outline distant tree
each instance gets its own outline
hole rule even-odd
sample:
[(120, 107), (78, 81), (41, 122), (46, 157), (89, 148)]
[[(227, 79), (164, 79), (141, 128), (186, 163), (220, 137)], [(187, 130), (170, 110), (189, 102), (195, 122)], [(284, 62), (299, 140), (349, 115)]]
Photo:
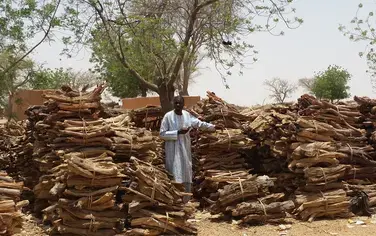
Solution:
[(71, 68), (66, 69), (64, 68), (58, 68), (54, 69), (48, 68), (42, 68), (36, 71), (35, 71), (31, 79), (28, 83), (27, 86), (32, 89), (59, 89), (63, 85), (69, 85), (72, 89), (78, 90), (87, 85), (91, 87), (98, 81), (93, 73), (87, 71), (85, 72), (75, 71)]
[(347, 98), (350, 96), (348, 83), (351, 77), (348, 71), (338, 66), (334, 65), (335, 66), (329, 66), (327, 70), (323, 72), (320, 72), (316, 74), (312, 89), (312, 93), (318, 98), (323, 99), (328, 99), (331, 101)]
[(281, 103), (285, 102), (285, 99), (291, 96), (293, 92), (297, 89), (297, 86), (293, 83), (289, 82), (288, 80), (284, 80), (279, 78), (272, 78), (274, 79), (264, 81), (264, 84), (271, 93), (270, 98), (274, 99), (276, 102)]
[(315, 78), (301, 78), (300, 80), (299, 78), (298, 85), (301, 87), (307, 91), (307, 92), (312, 93), (313, 86), (315, 81)]

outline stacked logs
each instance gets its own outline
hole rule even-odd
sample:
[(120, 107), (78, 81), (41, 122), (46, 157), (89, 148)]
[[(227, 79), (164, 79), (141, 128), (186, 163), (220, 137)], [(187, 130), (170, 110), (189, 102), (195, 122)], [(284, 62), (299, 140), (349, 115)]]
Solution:
[(242, 114), (237, 106), (229, 104), (220, 98), (216, 96), (214, 92), (207, 92), (207, 99), (201, 100), (190, 110), (191, 114), (197, 117), (206, 122), (212, 123), (212, 124), (225, 127), (231, 129), (242, 129), (242, 123), (246, 121), (250, 120), (250, 117)]
[(193, 210), (183, 204), (184, 189), (181, 184), (172, 183), (166, 171), (136, 158), (132, 157), (125, 169), (125, 173), (130, 177), (129, 183), (121, 188), (127, 193), (121, 198), (128, 207), (128, 212), (130, 219), (130, 225), (132, 229), (127, 230), (126, 235), (156, 235), (165, 234), (170, 235), (191, 234), (197, 234), (196, 228), (187, 221)]
[(136, 109), (131, 111), (130, 114), (134, 123), (136, 127), (145, 128), (151, 130), (159, 130), (164, 114), (161, 108), (162, 107), (152, 106), (147, 106), (147, 107)]
[(213, 196), (217, 191), (227, 185), (232, 183), (240, 178), (244, 179), (249, 175), (250, 167), (245, 158), (245, 153), (246, 149), (251, 149), (253, 145), (253, 140), (249, 139), (243, 130), (243, 123), (250, 118), (241, 114), (239, 109), (235, 106), (227, 103), (213, 93), (207, 92), (208, 98), (200, 102), (190, 110), (191, 114), (206, 122), (224, 127), (224, 130), (218, 130), (212, 133), (206, 132), (199, 132), (198, 136), (194, 137), (193, 148), (195, 157), (195, 180), (196, 186), (194, 190), (196, 197), (202, 198), (201, 204), (206, 205), (211, 204)]
[(226, 186), (222, 189), (218, 191), (216, 202), (211, 206), (210, 210), (212, 214), (223, 213), (228, 213), (236, 219), (237, 219), (242, 223), (253, 224), (279, 222), (283, 221), (286, 217), (286, 213), (290, 213), (294, 210), (295, 206), (294, 202), (290, 200), (284, 200), (285, 196), (283, 193), (271, 193), (271, 190), (274, 185), (274, 181), (267, 176), (248, 176), (248, 178), (244, 180), (239, 179), (238, 183), (234, 183)]
[(122, 222), (125, 216), (116, 202), (116, 196), (118, 187), (125, 176), (120, 173), (121, 171), (111, 158), (115, 155), (111, 150), (112, 142), (111, 138), (115, 132), (108, 123), (98, 117), (101, 111), (100, 96), (105, 87), (100, 85), (91, 92), (85, 93), (74, 91), (67, 87), (63, 87), (61, 91), (44, 95), (48, 100), (46, 104), (48, 115), (43, 119), (35, 123), (37, 138), (36, 142), (42, 144), (33, 146), (44, 149), (37, 152), (43, 156), (38, 157), (37, 161), (44, 164), (44, 170), (46, 174), (41, 177), (38, 185), (34, 189), (35, 196), (39, 200), (36, 208), (42, 209), (44, 221), (54, 224), (54, 230), (62, 234), (87, 235), (114, 235), (122, 231)]
[(140, 128), (134, 127), (134, 123), (131, 121), (131, 117), (126, 114), (123, 114), (118, 116), (106, 119), (105, 120), (106, 125), (113, 131), (113, 135), (111, 138), (111, 148), (116, 154), (116, 162), (125, 162), (129, 161), (132, 156), (134, 156), (144, 161), (151, 162), (155, 159), (159, 158), (157, 150), (156, 139), (152, 132), (144, 128)]
[(22, 191), (24, 187), (22, 182), (16, 182), (4, 172), (0, 171), (0, 235), (12, 235), (17, 227), (21, 226), (22, 222), (22, 214), (21, 209), (28, 205), (28, 201), (20, 201)]

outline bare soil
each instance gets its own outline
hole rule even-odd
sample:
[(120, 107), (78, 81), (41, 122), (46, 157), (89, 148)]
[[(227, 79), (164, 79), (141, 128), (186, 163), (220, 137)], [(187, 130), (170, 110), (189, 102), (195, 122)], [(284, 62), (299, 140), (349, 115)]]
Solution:
[[(305, 222), (300, 222), (292, 220), (291, 224), (277, 225), (270, 225), (247, 227), (240, 227), (234, 222), (231, 223), (218, 221), (218, 218), (211, 216), (207, 213), (197, 212), (195, 218), (192, 222), (198, 225), (198, 235), (203, 236), (268, 236), (327, 236), (371, 236), (376, 235), (376, 218), (358, 217), (351, 219), (323, 220), (315, 221), (311, 223)], [(29, 215), (25, 215), (23, 227), (13, 236), (48, 236), (46, 232), (47, 228), (38, 224), (38, 220)], [(365, 223), (362, 225), (358, 224), (360, 223)]]

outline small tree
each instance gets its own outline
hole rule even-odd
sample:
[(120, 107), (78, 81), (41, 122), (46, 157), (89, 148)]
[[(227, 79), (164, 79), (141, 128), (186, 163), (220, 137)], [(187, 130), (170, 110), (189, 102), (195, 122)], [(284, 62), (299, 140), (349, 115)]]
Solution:
[(313, 93), (312, 90), (315, 80), (315, 78), (301, 78), (300, 80), (299, 78), (298, 85), (308, 92), (312, 94)]
[(297, 87), (294, 83), (290, 83), (288, 80), (284, 80), (279, 78), (272, 78), (274, 79), (264, 81), (264, 84), (271, 93), (270, 98), (274, 99), (275, 101), (279, 103), (283, 103), (284, 102), (286, 98), (290, 97), (293, 92), (297, 89)]
[(328, 99), (331, 101), (347, 98), (350, 96), (348, 83), (351, 77), (348, 71), (340, 67), (335, 65), (336, 66), (329, 66), (327, 70), (323, 72), (316, 73), (314, 84), (313, 82), (312, 92), (317, 98), (322, 99)]

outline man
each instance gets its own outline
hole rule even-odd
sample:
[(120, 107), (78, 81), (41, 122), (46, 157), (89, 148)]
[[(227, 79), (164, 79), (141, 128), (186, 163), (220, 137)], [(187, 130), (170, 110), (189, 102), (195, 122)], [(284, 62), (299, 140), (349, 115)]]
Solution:
[[(215, 131), (216, 126), (208, 123), (203, 122), (193, 116), (188, 112), (184, 110), (184, 99), (182, 96), (178, 96), (173, 99), (174, 105), (174, 110), (166, 113), (162, 121), (160, 132), (161, 138), (165, 140), (165, 152), (166, 158), (165, 162), (167, 171), (171, 173), (174, 177), (174, 180), (178, 183), (183, 183), (186, 189), (186, 192), (191, 192), (192, 176), (191, 138), (190, 140), (189, 129), (194, 128)], [(185, 197), (184, 202), (188, 201), (190, 197)]]

